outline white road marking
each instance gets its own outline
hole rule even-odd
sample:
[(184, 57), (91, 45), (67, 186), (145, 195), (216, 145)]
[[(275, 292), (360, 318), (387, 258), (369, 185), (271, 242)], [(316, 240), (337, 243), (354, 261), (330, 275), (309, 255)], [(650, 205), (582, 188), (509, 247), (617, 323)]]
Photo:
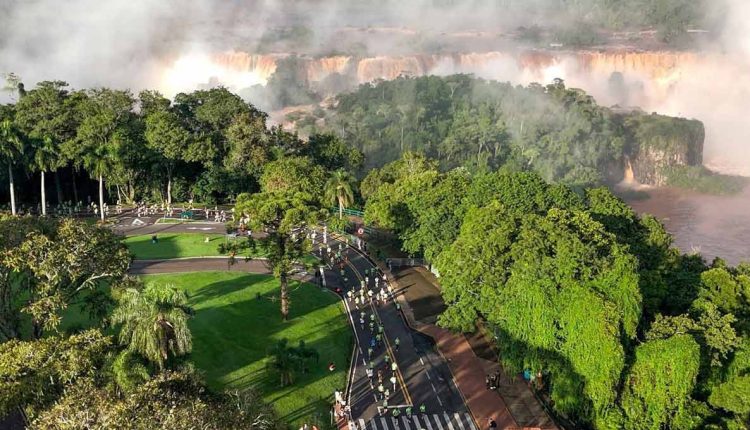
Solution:
[(404, 425), (406, 428), (406, 430), (411, 430), (411, 426), (410, 428), (409, 423), (410, 420), (406, 417), (404, 417)]
[(460, 430), (466, 430), (461, 421), (461, 418), (459, 414), (458, 413), (454, 413), (454, 418), (456, 419), (458, 426), (459, 428), (460, 426)]
[[(382, 426), (382, 428), (387, 430), (389, 428), (387, 422), (386, 423), (386, 418), (382, 417), (380, 418), (379, 419)], [(374, 419), (373, 422), (375, 421)], [(387, 414), (387, 411), (386, 412)]]
[(429, 371), (425, 370), (425, 372), (427, 376), (428, 380), (431, 380), (431, 375), (430, 377)]
[(419, 359), (421, 363), (424, 367), (425, 364), (422, 357), (421, 358), (421, 355)]
[(443, 428), (441, 421), (440, 423), (439, 415), (432, 415), (436, 423), (436, 425), (439, 429), (440, 430), (444, 430), (444, 426)]
[(429, 419), (427, 415), (423, 416), (423, 417), (426, 423), (427, 429), (428, 430), (433, 430)]
[(450, 430), (456, 430), (452, 424), (450, 417), (444, 412), (443, 414), (446, 420), (447, 425), (449, 429)]

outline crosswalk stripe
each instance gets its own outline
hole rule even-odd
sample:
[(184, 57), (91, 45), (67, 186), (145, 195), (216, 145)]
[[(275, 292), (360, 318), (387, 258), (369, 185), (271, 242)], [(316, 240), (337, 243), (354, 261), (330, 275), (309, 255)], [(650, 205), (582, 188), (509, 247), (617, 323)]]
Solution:
[(426, 424), (427, 430), (433, 430), (432, 426), (429, 419), (427, 415), (423, 415), (423, 418)]
[(411, 427), (409, 425), (409, 421), (410, 421), (407, 417), (403, 417), (404, 425), (404, 426), (406, 429), (407, 430), (411, 430)]
[[(426, 430), (426, 428), (421, 422), (418, 417), (418, 415), (414, 415), (413, 418), (417, 430)], [(421, 418), (424, 420), (424, 417)]]
[(359, 430), (365, 430), (366, 426), (364, 419), (359, 419), (358, 422), (358, 426)]
[(439, 429), (440, 430), (444, 430), (444, 428), (441, 422), (440, 423), (439, 415), (431, 415), (435, 421), (436, 425)]
[(449, 429), (450, 430), (455, 430), (455, 429), (448, 414), (444, 412), (443, 415), (445, 419), (447, 425)]
[[(380, 423), (383, 429), (384, 430), (388, 430), (388, 424), (386, 420), (387, 419), (382, 417), (380, 418), (379, 419)], [(373, 421), (375, 421), (374, 418)]]
[(469, 430), (478, 430), (478, 428), (477, 428), (473, 418), (469, 413), (465, 413), (463, 414), (464, 418), (468, 424)]
[(462, 422), (461, 421), (461, 417), (458, 413), (454, 413), (453, 415), (453, 419), (455, 419), (457, 423), (460, 430), (466, 430), (464, 427)]

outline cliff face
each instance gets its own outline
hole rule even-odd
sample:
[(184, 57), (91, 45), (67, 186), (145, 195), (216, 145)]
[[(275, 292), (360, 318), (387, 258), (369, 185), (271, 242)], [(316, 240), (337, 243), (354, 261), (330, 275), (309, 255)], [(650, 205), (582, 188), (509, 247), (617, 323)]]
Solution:
[(632, 178), (640, 184), (662, 186), (667, 184), (666, 170), (671, 167), (688, 166), (701, 166), (703, 161), (703, 148), (705, 136), (704, 126), (700, 121), (655, 115), (639, 115), (626, 118), (625, 123), (629, 139), (626, 151), (625, 170), (632, 169)]

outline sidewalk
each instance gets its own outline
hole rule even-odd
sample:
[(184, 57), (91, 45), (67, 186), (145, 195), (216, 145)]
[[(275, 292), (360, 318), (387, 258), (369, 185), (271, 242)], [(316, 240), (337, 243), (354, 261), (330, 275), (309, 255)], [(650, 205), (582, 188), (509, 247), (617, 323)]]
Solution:
[[(489, 417), (493, 418), (500, 429), (514, 430), (521, 429), (554, 429), (558, 428), (541, 406), (523, 380), (505, 375), (497, 362), (478, 357), (466, 336), (438, 327), (435, 323), (436, 316), (445, 305), (439, 295), (439, 288), (432, 274), (421, 268), (409, 268), (395, 275), (388, 273), (398, 287), (397, 294), (406, 321), (412, 328), (429, 336), (435, 341), (438, 349), (448, 362), (457, 385), (462, 394), (479, 429), (486, 428)], [(486, 375), (501, 370), (502, 382), (497, 392), (487, 390), (485, 383)]]

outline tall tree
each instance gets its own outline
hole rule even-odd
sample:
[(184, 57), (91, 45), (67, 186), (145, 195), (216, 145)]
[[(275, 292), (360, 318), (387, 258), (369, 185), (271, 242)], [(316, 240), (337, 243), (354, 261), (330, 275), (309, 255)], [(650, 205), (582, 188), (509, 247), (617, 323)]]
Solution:
[(10, 108), (0, 106), (0, 158), (7, 164), (9, 181), (11, 208), (11, 214), (17, 215), (13, 170), (13, 166), (20, 157), (23, 151), (23, 144), (20, 133), (13, 121), (11, 116), (12, 112)]
[(146, 119), (145, 139), (149, 146), (159, 154), (162, 162), (161, 164), (166, 171), (167, 177), (167, 203), (171, 205), (172, 201), (172, 184), (174, 171), (188, 147), (191, 137), (189, 131), (182, 125), (178, 116), (172, 112), (164, 110), (159, 110), (150, 114)]
[[(20, 128), (33, 140), (32, 169), (40, 172), (41, 180), (41, 202), (42, 214), (47, 215), (45, 177), (47, 172), (53, 172), (64, 165), (66, 161), (61, 152), (60, 146), (74, 137), (77, 124), (74, 105), (67, 89), (68, 83), (61, 81), (45, 81), (39, 83), (36, 88), (26, 93), (17, 103), (16, 121)], [(59, 203), (63, 199), (60, 191), (58, 197)]]
[(288, 280), (294, 264), (309, 250), (310, 244), (306, 238), (305, 229), (313, 225), (317, 220), (321, 219), (322, 213), (315, 208), (313, 199), (309, 194), (298, 192), (262, 192), (254, 194), (242, 194), (238, 196), (235, 211), (235, 216), (248, 216), (253, 229), (264, 229), (269, 233), (263, 240), (268, 251), (266, 263), (280, 282), (280, 291), (281, 313), (282, 319), (286, 321), (289, 315), (289, 305)]
[(354, 193), (355, 179), (350, 173), (342, 169), (340, 169), (332, 173), (325, 186), (325, 199), (327, 203), (338, 204), (339, 210), (339, 218), (343, 220), (343, 214), (345, 207), (351, 205), (354, 200)]
[(169, 358), (188, 354), (192, 348), (192, 338), (187, 323), (190, 314), (185, 293), (169, 285), (155, 284), (149, 284), (143, 289), (129, 287), (120, 295), (117, 306), (112, 314), (111, 321), (115, 324), (122, 324), (119, 336), (120, 344), (140, 354), (145, 358), (157, 365), (159, 369), (164, 369), (166, 363)]
[(84, 106), (85, 117), (77, 132), (77, 141), (68, 153), (77, 154), (76, 158), (88, 170), (89, 174), (99, 182), (99, 209), (101, 220), (105, 220), (104, 205), (104, 177), (116, 167), (118, 150), (130, 137), (128, 128), (133, 118), (132, 108), (135, 101), (129, 91), (122, 91), (103, 88), (89, 91), (89, 96)]

